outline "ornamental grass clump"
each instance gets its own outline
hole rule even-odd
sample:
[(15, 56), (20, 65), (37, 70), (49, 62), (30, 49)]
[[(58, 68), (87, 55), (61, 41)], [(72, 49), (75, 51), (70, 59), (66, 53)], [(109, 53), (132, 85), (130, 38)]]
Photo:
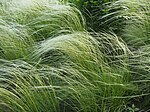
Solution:
[(129, 7), (127, 11), (126, 12), (127, 16), (128, 15), (129, 20), (124, 22), (126, 22), (126, 24), (123, 31), (123, 38), (127, 43), (127, 44), (131, 46), (136, 47), (135, 49), (141, 46), (143, 46), (149, 44), (150, 28), (150, 3), (146, 0), (138, 0), (140, 1), (129, 2), (125, 3), (127, 7)]
[(132, 72), (130, 67), (131, 57), (133, 54), (122, 39), (115, 34), (109, 31), (109, 33), (104, 31), (100, 33), (92, 32), (87, 32), (84, 18), (79, 10), (74, 7), (62, 3), (58, 1), (52, 1), (46, 0), (42, 1), (30, 0), (22, 0), (20, 1), (14, 0), (0, 2), (1, 6), (0, 15), (0, 79), (0, 111), (3, 112), (74, 112), (118, 112), (125, 111), (130, 99), (136, 96), (134, 93), (137, 89), (132, 80)]
[(30, 35), (28, 34), (27, 29), (25, 29), (23, 25), (17, 24), (12, 22), (8, 23), (5, 20), (1, 19), (0, 26), (0, 57), (6, 59), (11, 60), (21, 58), (25, 58), (27, 55), (31, 53), (32, 49), (32, 45), (34, 41)]
[(13, 21), (30, 28), (30, 35), (34, 35), (35, 36), (37, 40), (45, 39), (57, 34), (62, 33), (77, 31), (83, 31), (85, 27), (85, 24), (82, 16), (80, 12), (80, 11), (75, 8), (68, 5), (64, 5), (61, 3), (55, 0), (56, 1), (51, 1), (47, 0), (43, 1), (35, 1), (29, 0), (20, 2), (16, 2), (16, 0), (13, 0), (9, 3), (10, 5), (7, 11), (7, 17)]
[(150, 74), (149, 67), (149, 56), (150, 58), (149, 50), (149, 46), (150, 28), (150, 16), (150, 4), (148, 0), (141, 0), (137, 1), (133, 0), (132, 2), (130, 1), (124, 1), (123, 4), (128, 8), (124, 13), (127, 15), (128, 19), (129, 20), (125, 21), (125, 24), (122, 35), (122, 39), (127, 43), (130, 50), (132, 51), (133, 55), (130, 56), (129, 61), (130, 70), (132, 71), (132, 75), (134, 84), (135, 85), (138, 87), (138, 91), (134, 94), (138, 94), (139, 95), (135, 98), (133, 98), (133, 101), (137, 107), (143, 111), (149, 111), (149, 107), (150, 101), (148, 100), (150, 91), (149, 90), (149, 72)]

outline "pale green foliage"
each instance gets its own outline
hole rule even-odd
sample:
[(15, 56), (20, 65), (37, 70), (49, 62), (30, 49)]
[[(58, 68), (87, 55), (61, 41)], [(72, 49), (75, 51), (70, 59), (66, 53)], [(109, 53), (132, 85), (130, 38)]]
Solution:
[(24, 58), (26, 56), (30, 53), (32, 49), (31, 45), (33, 44), (33, 40), (28, 34), (26, 29), (21, 25), (14, 23), (7, 23), (3, 20), (1, 20), (0, 25), (0, 54), (1, 54), (0, 56), (1, 58), (10, 59)]
[(131, 81), (134, 70), (132, 72), (132, 67), (135, 60), (134, 57), (139, 56), (137, 59), (142, 57), (139, 55), (134, 55), (138, 52), (131, 52), (122, 39), (113, 33), (95, 33), (97, 32), (90, 33), (86, 31), (85, 22), (82, 15), (78, 9), (62, 3), (58, 1), (40, 0), (8, 0), (0, 2), (1, 6), (0, 13), (0, 87), (0, 111), (3, 112), (74, 112), (119, 112), (124, 111), (127, 104), (130, 99), (141, 95), (141, 88), (138, 92), (140, 93), (137, 96), (133, 93), (138, 89), (134, 85), (137, 80)]
[(140, 1), (135, 1), (128, 3), (128, 2), (126, 3), (125, 1), (127, 8), (128, 6), (128, 10), (126, 11), (126, 15), (127, 13), (129, 20), (125, 22), (127, 23), (126, 24), (124, 30), (123, 37), (124, 35), (124, 40), (130, 45), (132, 45), (137, 46), (137, 47), (142, 45), (149, 44), (150, 30), (150, 3), (146, 0), (138, 0)]

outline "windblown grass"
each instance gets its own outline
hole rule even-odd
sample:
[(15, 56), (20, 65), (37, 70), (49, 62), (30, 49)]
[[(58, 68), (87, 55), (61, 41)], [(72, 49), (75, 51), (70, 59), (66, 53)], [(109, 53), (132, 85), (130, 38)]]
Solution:
[(138, 48), (139, 46), (143, 46), (144, 45), (149, 44), (150, 30), (150, 3), (146, 0), (140, 0), (138, 1), (130, 2), (130, 6), (128, 2), (126, 3), (129, 8), (126, 13), (127, 13), (129, 20), (127, 21), (125, 26), (123, 35), (124, 39), (129, 45), (134, 46)]
[(31, 45), (32, 45), (34, 41), (33, 40), (29, 35), (26, 29), (24, 29), (23, 25), (21, 25), (14, 23), (7, 23), (6, 21), (2, 20), (1, 19), (0, 28), (0, 55), (1, 53), (0, 57), (3, 58), (10, 60), (12, 59), (23, 58), (30, 53), (31, 53), (32, 48)]
[(137, 1), (133, 0), (131, 1), (124, 1), (123, 3), (127, 8), (128, 9), (124, 12), (127, 16), (128, 18), (128, 20), (124, 22), (126, 23), (124, 27), (122, 36), (123, 40), (125, 40), (128, 45), (129, 49), (131, 50), (133, 54), (129, 60), (129, 62), (130, 68), (132, 72), (133, 80), (134, 84), (137, 85), (139, 91), (135, 94), (139, 94), (142, 95), (137, 98), (134, 98), (133, 102), (142, 110), (140, 111), (149, 111), (149, 107), (150, 101), (148, 100), (150, 91), (149, 90), (149, 55), (149, 50), (150, 24), (149, 25), (150, 18), (149, 20), (150, 12), (150, 5), (148, 0), (141, 0)]
[[(146, 62), (147, 57), (150, 57), (146, 53), (149, 47), (144, 46), (144, 48), (140, 47), (142, 54), (129, 48), (123, 40), (124, 40), (129, 44), (127, 40), (128, 36), (122, 39), (113, 33), (103, 32), (99, 33), (93, 32), (87, 32), (85, 22), (82, 15), (79, 10), (66, 4), (64, 4), (58, 1), (52, 1), (46, 0), (42, 1), (30, 0), (22, 0), (21, 2), (16, 0), (11, 0), (9, 1), (4, 1), (0, 2), (1, 7), (0, 14), (0, 90), (0, 111), (3, 112), (78, 112), (117, 112), (128, 111), (128, 107), (132, 102), (135, 97), (142, 98), (148, 94), (149, 90), (147, 89), (149, 85), (143, 87), (143, 84), (137, 84), (140, 83), (149, 84), (149, 70), (146, 68), (150, 66)], [(146, 107), (149, 103), (146, 102), (144, 106)], [(133, 66), (135, 62), (138, 66)], [(141, 95), (143, 91), (144, 95)]]

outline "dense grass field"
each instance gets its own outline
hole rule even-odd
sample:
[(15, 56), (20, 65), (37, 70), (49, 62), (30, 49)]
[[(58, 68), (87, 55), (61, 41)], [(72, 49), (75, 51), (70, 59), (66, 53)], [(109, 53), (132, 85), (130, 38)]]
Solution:
[(150, 0), (60, 0), (0, 0), (0, 112), (150, 112)]

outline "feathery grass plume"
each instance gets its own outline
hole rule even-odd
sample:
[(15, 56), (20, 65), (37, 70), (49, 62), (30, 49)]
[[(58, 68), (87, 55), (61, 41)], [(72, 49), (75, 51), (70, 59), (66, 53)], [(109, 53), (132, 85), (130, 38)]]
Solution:
[(65, 112), (72, 111), (76, 112), (81, 110), (85, 112), (90, 110), (91, 111), (97, 111), (97, 107), (95, 94), (91, 91), (90, 90), (91, 86), (87, 80), (83, 77), (81, 73), (77, 70), (70, 67), (67, 68), (64, 66), (60, 69), (50, 67), (46, 66), (43, 66), (38, 69), (37, 69), (33, 66), (25, 62), (16, 60), (17, 61), (7, 62), (0, 60), (4, 62), (2, 63), (0, 67), (0, 73), (4, 73), (0, 76), (0, 84), (1, 82), (0, 91), (1, 91), (0, 98), (0, 108), (2, 112), (6, 109), (9, 111), (16, 112), (25, 111), (23, 112), (28, 112), (35, 111), (33, 112), (46, 111), (50, 111), (59, 112), (63, 111)]
[(32, 45), (34, 41), (33, 40), (28, 34), (28, 33), (24, 27), (24, 26), (12, 22), (8, 23), (5, 21), (1, 19), (0, 22), (0, 58), (4, 58), (9, 60), (21, 58), (25, 58), (32, 50), (32, 46), (30, 45)]
[(131, 51), (133, 51), (133, 54), (129, 60), (129, 62), (130, 68), (132, 72), (133, 80), (134, 84), (137, 85), (138, 89), (138, 91), (134, 94), (138, 94), (138, 96), (131, 101), (131, 103), (135, 103), (136, 106), (140, 109), (144, 111), (148, 111), (149, 110), (150, 100), (148, 100), (150, 95), (148, 94), (150, 93), (149, 88), (149, 72), (150, 74), (149, 67), (149, 55), (150, 57), (149, 50), (150, 24), (150, 4), (148, 0), (141, 0), (135, 1), (137, 0), (134, 0), (130, 1), (123, 1), (123, 2), (128, 8), (125, 13), (130, 18), (126, 21), (125, 22), (126, 24), (123, 30), (123, 37), (122, 37), (127, 43)]
[(149, 44), (150, 30), (150, 4), (148, 0), (141, 0), (137, 1), (133, 0), (133, 2), (129, 1), (125, 1), (125, 3), (128, 8), (128, 10), (126, 12), (127, 16), (128, 14), (129, 20), (124, 22), (126, 23), (123, 34), (123, 38), (127, 43), (129, 45), (135, 47), (135, 49), (146, 44)]
[(57, 112), (58, 105), (57, 100), (55, 94), (55, 92), (51, 87), (50, 91), (46, 90), (40, 91), (36, 89), (31, 89), (34, 88), (36, 86), (45, 86), (44, 80), (42, 80), (42, 79), (37, 72), (37, 70), (31, 65), (25, 62), (21, 61), (12, 61), (14, 62), (9, 62), (5, 63), (0, 66), (0, 71), (1, 75), (0, 82), (1, 83), (0, 106), (2, 112), (4, 111), (5, 112), (5, 109), (9, 109), (7, 110), (13, 112), (18, 112), (22, 111), (24, 112), (28, 112), (35, 111), (33, 112), (46, 111), (52, 111)]
[[(95, 39), (93, 38), (85, 32), (75, 32), (75, 33), (63, 35), (57, 36), (52, 38), (48, 38), (48, 39), (43, 41), (39, 46), (37, 50), (34, 55), (35, 57), (39, 59), (41, 56), (42, 60), (42, 61), (50, 63), (54, 63), (58, 64), (61, 63), (61, 59), (60, 61), (61, 58), (63, 62), (65, 62), (65, 58), (67, 59), (66, 62), (70, 59), (70, 60), (74, 62), (74, 63), (81, 64), (81, 66), (84, 66), (84, 64), (87, 64), (83, 61), (88, 60), (90, 60), (91, 64), (94, 62), (98, 63), (102, 61), (103, 61), (102, 56), (98, 49), (96, 50), (94, 45), (92, 44), (91, 39)], [(85, 67), (87, 67), (91, 65), (89, 64), (90, 65), (85, 65)], [(54, 53), (54, 54), (52, 53), (53, 51)], [(56, 61), (56, 62), (54, 61), (55, 59)], [(94, 40), (93, 41), (94, 43)]]
[[(105, 111), (111, 109), (111, 111), (116, 111), (116, 107), (121, 106), (121, 107), (117, 109), (121, 109), (127, 100), (119, 99), (119, 97), (121, 97), (126, 94), (124, 93), (127, 91), (131, 91), (130, 83), (130, 73), (127, 69), (120, 66), (119, 68), (119, 64), (113, 68), (111, 67), (113, 66), (109, 66), (107, 61), (104, 60), (105, 56), (101, 51), (105, 44), (101, 42), (103, 42), (107, 42), (107, 45), (109, 45), (110, 49), (112, 53), (120, 49), (121, 53), (127, 52), (126, 49), (125, 45), (115, 38), (114, 39), (110, 37), (110, 39), (107, 36), (103, 36), (102, 41), (98, 41), (87, 33), (85, 32), (76, 32), (72, 34), (62, 35), (52, 38), (53, 39), (50, 38), (42, 42), (35, 55), (37, 59), (41, 58), (42, 62), (40, 63), (43, 63), (48, 62), (46, 63), (52, 66), (61, 67), (61, 65), (68, 64), (82, 73), (82, 74), (94, 87), (91, 88), (93, 92), (96, 96), (98, 100), (99, 110), (100, 111)], [(117, 57), (116, 53), (113, 58)], [(117, 68), (117, 71), (112, 69)], [(118, 45), (117, 46), (116, 48), (114, 44)], [(109, 54), (109, 51), (105, 51), (102, 52), (108, 52)], [(112, 44), (111, 41), (115, 41)], [(116, 44), (116, 43), (120, 43), (121, 44)], [(111, 60), (109, 60), (110, 62), (111, 64)], [(53, 52), (54, 54), (51, 53)]]
[(150, 45), (146, 45), (144, 46), (140, 46), (137, 50), (132, 53), (135, 55), (131, 56), (131, 58), (129, 60), (130, 70), (131, 68), (133, 78), (132, 81), (133, 79), (133, 84), (137, 86), (138, 88), (138, 90), (133, 94), (137, 94), (140, 96), (136, 96), (138, 97), (132, 99), (131, 101), (135, 103), (135, 107), (136, 106), (140, 109), (144, 111), (148, 111), (150, 108), (149, 109), (150, 101), (149, 99), (150, 95), (150, 89), (149, 91), (150, 83), (150, 68), (149, 70), (150, 66), (149, 64), (150, 50)]
[[(1, 93), (5, 93), (1, 95), (1, 106), (2, 112), (6, 108), (11, 111), (25, 111), (27, 112), (34, 111), (36, 112), (44, 110), (50, 111), (48, 110), (59, 112), (59, 109), (64, 111), (78, 111), (82, 110), (84, 112), (91, 111), (101, 111), (101, 112), (110, 110), (116, 112), (121, 110), (126, 100), (118, 98), (125, 94), (124, 92), (128, 90), (128, 85), (124, 82), (122, 74), (118, 74), (111, 71), (99, 73), (96, 71), (89, 70), (85, 66), (84, 68), (79, 64), (75, 66), (74, 63), (71, 65), (62, 65), (60, 69), (50, 67), (46, 65), (42, 64), (43, 65), (38, 65), (38, 69), (35, 67), (25, 62), (17, 60), (12, 62), (1, 60), (0, 73), (2, 73), (0, 77), (1, 81)], [(87, 59), (87, 63), (89, 63)], [(123, 74), (123, 69), (122, 72)]]
[[(129, 96), (134, 88), (130, 82), (130, 72), (126, 66), (126, 62), (128, 61), (128, 49), (126, 46), (116, 35), (104, 33), (98, 34), (90, 34), (84, 30), (85, 26), (84, 20), (80, 12), (74, 7), (64, 5), (57, 1), (50, 1), (46, 0), (42, 1), (30, 0), (25, 0), (21, 2), (16, 0), (12, 0), (4, 9), (5, 11), (1, 16), (1, 24), (0, 47), (1, 52), (0, 57), (0, 111), (4, 112), (7, 107), (6, 111), (19, 112), (21, 111), (26, 112), (50, 111), (55, 112), (76, 112), (80, 111), (85, 112), (105, 112), (103, 111), (119, 112), (123, 110), (127, 103), (127, 101), (133, 96)], [(29, 53), (32, 58), (30, 64), (24, 61), (20, 58), (28, 57)], [(34, 37), (39, 40), (36, 42), (34, 41)], [(24, 4), (20, 3), (24, 2)]]
[[(113, 58), (117, 57), (115, 58), (120, 57), (118, 56), (122, 57), (121, 56), (127, 57), (129, 53), (130, 55), (131, 53), (131, 52), (128, 48), (128, 47), (123, 40), (114, 33), (112, 32), (107, 33), (105, 32), (102, 32), (98, 33), (91, 33), (92, 37), (93, 35), (94, 37), (98, 42), (98, 44), (100, 48), (99, 48), (105, 57), (115, 57)], [(116, 59), (118, 60), (120, 58)]]
[[(72, 7), (68, 5), (64, 5), (56, 0), (48, 1), (50, 0), (43, 0), (45, 1), (40, 0), (36, 1), (37, 0), (23, 0), (20, 2), (21, 1), (11, 0), (13, 1), (8, 4), (10, 4), (8, 9), (7, 11), (8, 15), (7, 13), (8, 20), (14, 21), (20, 24), (25, 25), (32, 29), (30, 32), (30, 35), (35, 35), (35, 38), (36, 36), (38, 40), (42, 40), (44, 37), (44, 39), (56, 34), (63, 33), (77, 31), (83, 31), (85, 27), (84, 19), (83, 18), (79, 10), (74, 7)], [(60, 32), (60, 30), (62, 31), (64, 32)]]
[(84, 16), (85, 17), (89, 32), (92, 29), (97, 32), (105, 30), (111, 30), (116, 32), (117, 33), (121, 30), (120, 26), (122, 21), (123, 21), (121, 17), (118, 16), (118, 15), (122, 9), (122, 8), (118, 2), (120, 0), (64, 0), (62, 1), (67, 1), (73, 4), (81, 11)]

